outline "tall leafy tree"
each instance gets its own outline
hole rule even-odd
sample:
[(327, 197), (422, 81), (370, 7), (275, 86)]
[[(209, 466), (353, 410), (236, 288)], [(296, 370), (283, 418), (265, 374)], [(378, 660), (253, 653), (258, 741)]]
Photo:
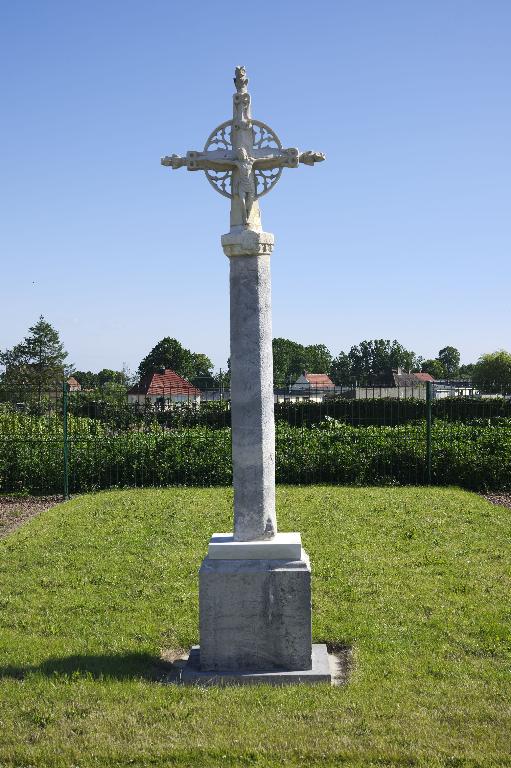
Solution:
[(347, 353), (341, 351), (339, 355), (332, 361), (330, 372), (331, 377), (335, 384), (340, 385), (346, 385), (351, 384), (353, 380), (352, 371), (352, 363)]
[(373, 339), (361, 341), (358, 345), (354, 345), (347, 354), (343, 352), (332, 362), (332, 371), (337, 384), (346, 384), (356, 381), (360, 384), (369, 384), (373, 378), (392, 369), (401, 368), (406, 371), (417, 370), (422, 360), (412, 351), (408, 350), (396, 340)]
[(492, 353), (483, 354), (475, 365), (472, 378), (473, 383), (482, 391), (498, 393), (511, 392), (511, 354), (503, 349)]
[(98, 374), (98, 381), (100, 385), (109, 384), (109, 383), (121, 385), (126, 385), (126, 375), (125, 371), (118, 371), (111, 369), (101, 369)]
[(201, 353), (194, 353), (183, 347), (179, 341), (170, 337), (163, 337), (140, 363), (138, 370), (140, 377), (145, 376), (166, 368), (170, 369), (187, 379), (191, 380), (211, 377), (213, 364), (207, 356)]
[(437, 379), (441, 379), (445, 378), (445, 370), (442, 363), (439, 359), (427, 359), (422, 362), (421, 367), (421, 372), (429, 373), (433, 378)]
[(191, 353), (193, 373), (190, 377), (191, 382), (199, 388), (211, 388), (217, 385), (212, 374), (213, 365), (211, 360), (204, 354), (200, 353)]
[(98, 388), (99, 384), (98, 374), (88, 371), (74, 370), (73, 375), (79, 383), (84, 390), (88, 390)]
[(472, 379), (475, 367), (475, 363), (470, 363), (468, 364), (464, 364), (460, 366), (459, 371), (459, 377), (462, 379)]
[(125, 387), (128, 383), (129, 375), (126, 370), (118, 371), (111, 369), (103, 369), (96, 373), (89, 371), (74, 370), (72, 374), (84, 389), (94, 389), (107, 385), (111, 385), (121, 387)]
[(295, 380), (306, 370), (313, 373), (329, 373), (332, 361), (332, 356), (325, 344), (305, 345), (280, 337), (272, 339), (274, 381), (276, 385), (283, 385)]
[(305, 364), (304, 368), (308, 371), (314, 373), (321, 373), (328, 374), (330, 371), (332, 363), (332, 354), (324, 344), (318, 344), (314, 345), (309, 345), (304, 347), (305, 357)]
[(2, 376), (2, 382), (7, 385), (20, 386), (33, 386), (37, 388), (40, 397), (44, 390), (53, 389), (61, 381), (67, 372), (66, 361), (68, 355), (60, 339), (58, 331), (41, 315), (35, 325), (29, 328), (29, 332), (25, 339), (11, 349), (0, 352), (0, 364), (5, 365), (5, 371)]
[(291, 340), (280, 337), (272, 339), (273, 363), (273, 374), (275, 385), (281, 385), (288, 383), (291, 371), (295, 371), (298, 366), (298, 370), (302, 364), (303, 350), (303, 346)]
[(442, 365), (445, 373), (445, 377), (450, 378), (454, 378), (458, 376), (460, 364), (460, 353), (454, 346), (447, 346), (439, 351), (437, 358)]

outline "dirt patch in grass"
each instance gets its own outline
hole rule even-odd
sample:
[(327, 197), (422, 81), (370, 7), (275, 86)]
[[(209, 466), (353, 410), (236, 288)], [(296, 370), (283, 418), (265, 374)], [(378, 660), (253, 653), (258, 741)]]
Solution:
[(507, 507), (511, 509), (511, 492), (497, 492), (491, 493), (482, 494), (483, 497), (491, 503)]
[(348, 681), (354, 664), (353, 649), (351, 646), (347, 645), (327, 643), (327, 648), (331, 657), (332, 671), (332, 679), (333, 685), (345, 685)]
[(7, 536), (21, 525), (41, 512), (63, 501), (61, 495), (36, 497), (32, 496), (0, 496), (0, 538)]

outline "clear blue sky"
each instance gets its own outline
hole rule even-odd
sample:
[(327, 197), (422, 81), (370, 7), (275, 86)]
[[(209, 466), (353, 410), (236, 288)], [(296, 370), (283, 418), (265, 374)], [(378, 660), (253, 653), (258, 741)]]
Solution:
[(365, 338), (394, 338), (427, 358), (449, 343), (459, 348), (465, 363), (499, 347), (510, 348), (511, 174), (511, 3), (506, 0), (385, 0), (253, 4), (124, 0), (27, 0), (0, 3), (0, 80), (3, 116), (0, 125), (0, 349), (19, 342), (41, 313), (58, 329), (77, 369), (120, 368), (125, 362), (133, 369), (158, 340), (169, 334), (224, 368), (228, 354), (228, 263), (220, 248), (220, 235), (228, 230), (229, 202), (211, 189), (203, 175), (161, 168), (159, 156), (201, 148), (211, 129), (231, 116), (234, 66), (245, 63), (249, 77), (253, 116), (272, 125), (286, 146), (325, 151), (328, 161), (313, 168), (286, 170), (274, 191), (262, 200), (263, 226), (276, 235), (273, 264), (273, 333), (305, 343), (325, 343), (335, 355)]

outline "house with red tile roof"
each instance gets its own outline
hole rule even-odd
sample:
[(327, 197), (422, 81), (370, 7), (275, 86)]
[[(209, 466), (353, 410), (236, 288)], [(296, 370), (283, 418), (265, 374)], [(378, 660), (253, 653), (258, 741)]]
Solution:
[(188, 381), (170, 369), (164, 369), (144, 377), (128, 391), (128, 402), (145, 404), (150, 403), (165, 406), (175, 403), (187, 403), (200, 404), (200, 391)]
[(431, 374), (423, 372), (417, 372), (413, 374), (417, 380), (422, 383), (430, 382), (434, 382), (435, 380), (431, 375)]
[(293, 399), (307, 399), (311, 400), (322, 401), (324, 396), (328, 394), (332, 394), (335, 390), (335, 385), (327, 374), (311, 373), (303, 371), (302, 375), (290, 387), (290, 394)]

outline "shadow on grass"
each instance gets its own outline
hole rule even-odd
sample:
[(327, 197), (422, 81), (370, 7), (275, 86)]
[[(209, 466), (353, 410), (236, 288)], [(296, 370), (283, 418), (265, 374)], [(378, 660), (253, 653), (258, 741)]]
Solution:
[[(51, 678), (105, 680), (141, 680), (164, 683), (179, 682), (187, 656), (170, 650), (162, 656), (136, 652), (115, 654), (73, 655), (65, 657), (50, 658), (39, 664), (22, 666), (10, 665), (0, 666), (0, 679), (22, 680), (31, 675), (42, 675)], [(345, 684), (348, 680), (353, 664), (353, 650), (351, 646), (342, 644), (326, 643), (331, 657), (332, 682), (336, 685)]]
[(160, 658), (151, 654), (134, 652), (122, 654), (75, 655), (58, 658), (50, 658), (38, 665), (17, 666), (13, 665), (0, 666), (0, 678), (24, 679), (29, 674), (39, 674), (51, 677), (60, 676), (76, 678), (82, 677), (101, 680), (110, 678), (118, 680), (139, 679), (158, 681), (166, 674), (171, 666)]

